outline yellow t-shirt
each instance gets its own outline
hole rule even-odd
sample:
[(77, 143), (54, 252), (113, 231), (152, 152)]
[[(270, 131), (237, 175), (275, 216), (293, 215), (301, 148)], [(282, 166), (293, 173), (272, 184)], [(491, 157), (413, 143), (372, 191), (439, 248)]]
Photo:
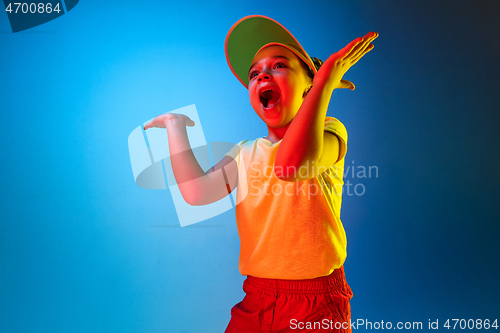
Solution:
[(339, 138), (340, 146), (339, 158), (335, 164), (322, 174), (309, 180), (298, 182), (285, 182), (275, 176), (273, 169), (276, 154), (281, 141), (274, 143), (262, 137), (252, 141), (244, 140), (240, 142), (227, 154), (236, 160), (238, 167), (238, 185), (236, 195), (236, 218), (240, 242), (240, 251), (239, 268), (242, 275), (249, 275), (263, 278), (284, 279), (309, 279), (328, 275), (335, 269), (343, 265), (346, 257), (346, 235), (340, 217), (342, 195), (344, 157), (346, 153), (347, 132), (343, 124), (333, 117), (325, 117), (325, 130), (334, 133)]

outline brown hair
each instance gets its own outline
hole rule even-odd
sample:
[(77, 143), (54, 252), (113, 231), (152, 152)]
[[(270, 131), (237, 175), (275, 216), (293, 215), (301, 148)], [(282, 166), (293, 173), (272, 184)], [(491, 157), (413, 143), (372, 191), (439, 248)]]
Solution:
[[(324, 62), (320, 59), (316, 57), (311, 57), (311, 61), (312, 60), (314, 65), (316, 69), (317, 72), (321, 66), (323, 63)], [(308, 75), (312, 80), (314, 77), (314, 73), (310, 67), (308, 65), (307, 68)]]

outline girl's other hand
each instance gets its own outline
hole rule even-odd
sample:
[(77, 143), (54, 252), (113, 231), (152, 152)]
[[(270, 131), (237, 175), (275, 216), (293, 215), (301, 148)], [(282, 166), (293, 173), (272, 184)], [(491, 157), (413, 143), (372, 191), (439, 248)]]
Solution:
[(185, 115), (181, 114), (171, 113), (166, 113), (156, 117), (144, 126), (144, 130), (151, 128), (166, 128), (167, 123), (174, 123), (177, 125), (194, 127), (195, 123), (190, 118)]
[(365, 54), (372, 50), (374, 46), (370, 43), (380, 35), (375, 32), (371, 32), (363, 37), (359, 37), (351, 42), (345, 47), (339, 51), (331, 55), (320, 68), (314, 78), (314, 83), (318, 83), (322, 81), (323, 83), (332, 84), (334, 89), (337, 88), (348, 88), (354, 91), (354, 84), (351, 82), (346, 80), (342, 80), (343, 75), (347, 72), (349, 68), (359, 61)]

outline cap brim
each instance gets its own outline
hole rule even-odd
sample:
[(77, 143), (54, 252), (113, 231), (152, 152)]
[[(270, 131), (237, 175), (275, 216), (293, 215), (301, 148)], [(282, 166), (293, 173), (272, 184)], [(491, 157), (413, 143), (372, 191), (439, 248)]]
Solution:
[(290, 32), (279, 23), (267, 17), (258, 15), (251, 15), (243, 18), (236, 22), (229, 31), (226, 37), (225, 46), (226, 59), (230, 68), (233, 73), (244, 86), (248, 88), (248, 73), (254, 57), (258, 51), (265, 47), (272, 45), (282, 45), (292, 51), (316, 73), (316, 69), (311, 59), (300, 44)]

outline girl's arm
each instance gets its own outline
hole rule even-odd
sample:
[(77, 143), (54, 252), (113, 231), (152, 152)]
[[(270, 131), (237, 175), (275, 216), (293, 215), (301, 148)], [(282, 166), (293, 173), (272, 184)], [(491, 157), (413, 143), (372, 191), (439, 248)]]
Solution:
[(237, 179), (237, 165), (233, 158), (226, 156), (217, 164), (205, 173), (200, 166), (196, 159), (190, 146), (186, 130), (186, 126), (195, 126), (194, 122), (188, 117), (182, 114), (166, 113), (155, 118), (143, 128), (146, 130), (153, 127), (166, 128), (168, 135), (168, 140), (171, 162), (174, 175), (180, 191), (185, 201), (191, 205), (205, 205), (218, 201), (230, 193), (236, 187)]
[(339, 154), (339, 141), (336, 135), (324, 131), (324, 124), (329, 102), (334, 88), (349, 88), (353, 90), (354, 86), (351, 82), (342, 80), (343, 74), (362, 57), (373, 48), (372, 41), (378, 37), (378, 33), (371, 32), (364, 37), (357, 38), (340, 51), (330, 56), (317, 72), (313, 80), (313, 85), (303, 102), (299, 110), (288, 128), (278, 149), (274, 168), (277, 178), (287, 181), (305, 180), (314, 177), (323, 172), (337, 161)]

